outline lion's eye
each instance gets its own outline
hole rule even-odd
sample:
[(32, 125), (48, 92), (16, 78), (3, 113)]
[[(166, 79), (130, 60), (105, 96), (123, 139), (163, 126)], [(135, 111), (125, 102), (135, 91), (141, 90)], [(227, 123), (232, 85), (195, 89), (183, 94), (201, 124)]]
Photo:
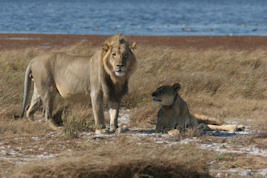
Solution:
[(115, 57), (116, 57), (116, 53), (113, 53), (112, 56)]
[(167, 89), (163, 87), (160, 87), (159, 89), (159, 93), (161, 93), (165, 91)]
[(125, 59), (128, 58), (128, 54), (125, 54), (124, 57)]

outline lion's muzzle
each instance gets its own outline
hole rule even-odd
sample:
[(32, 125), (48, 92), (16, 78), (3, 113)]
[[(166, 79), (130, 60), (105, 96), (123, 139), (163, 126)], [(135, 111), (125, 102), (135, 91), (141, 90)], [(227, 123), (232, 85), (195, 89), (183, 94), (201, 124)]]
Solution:
[(118, 68), (115, 72), (116, 76), (121, 77), (125, 75), (127, 73), (124, 71), (123, 70), (124, 65), (117, 65)]
[(155, 92), (153, 92), (152, 95), (153, 98), (158, 96), (159, 95)]
[(152, 95), (152, 100), (154, 104), (158, 104), (163, 100), (158, 99), (158, 95), (157, 92), (153, 92)]

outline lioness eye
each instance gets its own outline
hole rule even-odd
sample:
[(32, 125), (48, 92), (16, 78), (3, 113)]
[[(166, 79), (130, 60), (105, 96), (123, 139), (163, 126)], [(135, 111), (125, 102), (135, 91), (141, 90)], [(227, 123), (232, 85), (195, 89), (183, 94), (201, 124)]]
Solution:
[(112, 57), (116, 57), (116, 53), (111, 54), (114, 56)]

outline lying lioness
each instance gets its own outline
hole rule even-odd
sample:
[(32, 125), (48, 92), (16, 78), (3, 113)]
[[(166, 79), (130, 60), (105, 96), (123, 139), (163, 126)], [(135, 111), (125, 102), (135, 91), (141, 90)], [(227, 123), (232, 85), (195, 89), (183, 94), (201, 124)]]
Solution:
[(156, 128), (156, 133), (162, 132), (165, 133), (172, 134), (184, 129), (189, 128), (197, 128), (203, 130), (211, 130), (230, 131), (232, 132), (237, 131), (244, 130), (244, 125), (226, 125), (225, 122), (215, 118), (208, 117), (204, 115), (195, 114), (195, 116), (190, 113), (187, 104), (181, 97), (178, 93), (182, 86), (178, 83), (176, 83), (172, 86), (166, 85), (159, 87), (156, 91), (152, 93), (152, 99), (154, 104), (160, 104), (161, 108), (158, 113), (157, 117), (158, 117)]

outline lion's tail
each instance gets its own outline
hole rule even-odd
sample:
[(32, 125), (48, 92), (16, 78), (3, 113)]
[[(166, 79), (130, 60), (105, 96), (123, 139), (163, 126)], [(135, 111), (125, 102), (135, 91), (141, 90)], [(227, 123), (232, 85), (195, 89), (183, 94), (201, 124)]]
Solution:
[(217, 118), (211, 117), (205, 116), (207, 115), (197, 114), (195, 112), (194, 116), (198, 119), (199, 123), (211, 124), (216, 125), (224, 125), (225, 123), (225, 122)]
[(25, 111), (27, 102), (29, 95), (31, 83), (31, 79), (30, 75), (31, 71), (31, 61), (27, 67), (25, 74), (24, 89), (24, 95), (23, 104), (21, 118), (25, 117), (24, 116)]

